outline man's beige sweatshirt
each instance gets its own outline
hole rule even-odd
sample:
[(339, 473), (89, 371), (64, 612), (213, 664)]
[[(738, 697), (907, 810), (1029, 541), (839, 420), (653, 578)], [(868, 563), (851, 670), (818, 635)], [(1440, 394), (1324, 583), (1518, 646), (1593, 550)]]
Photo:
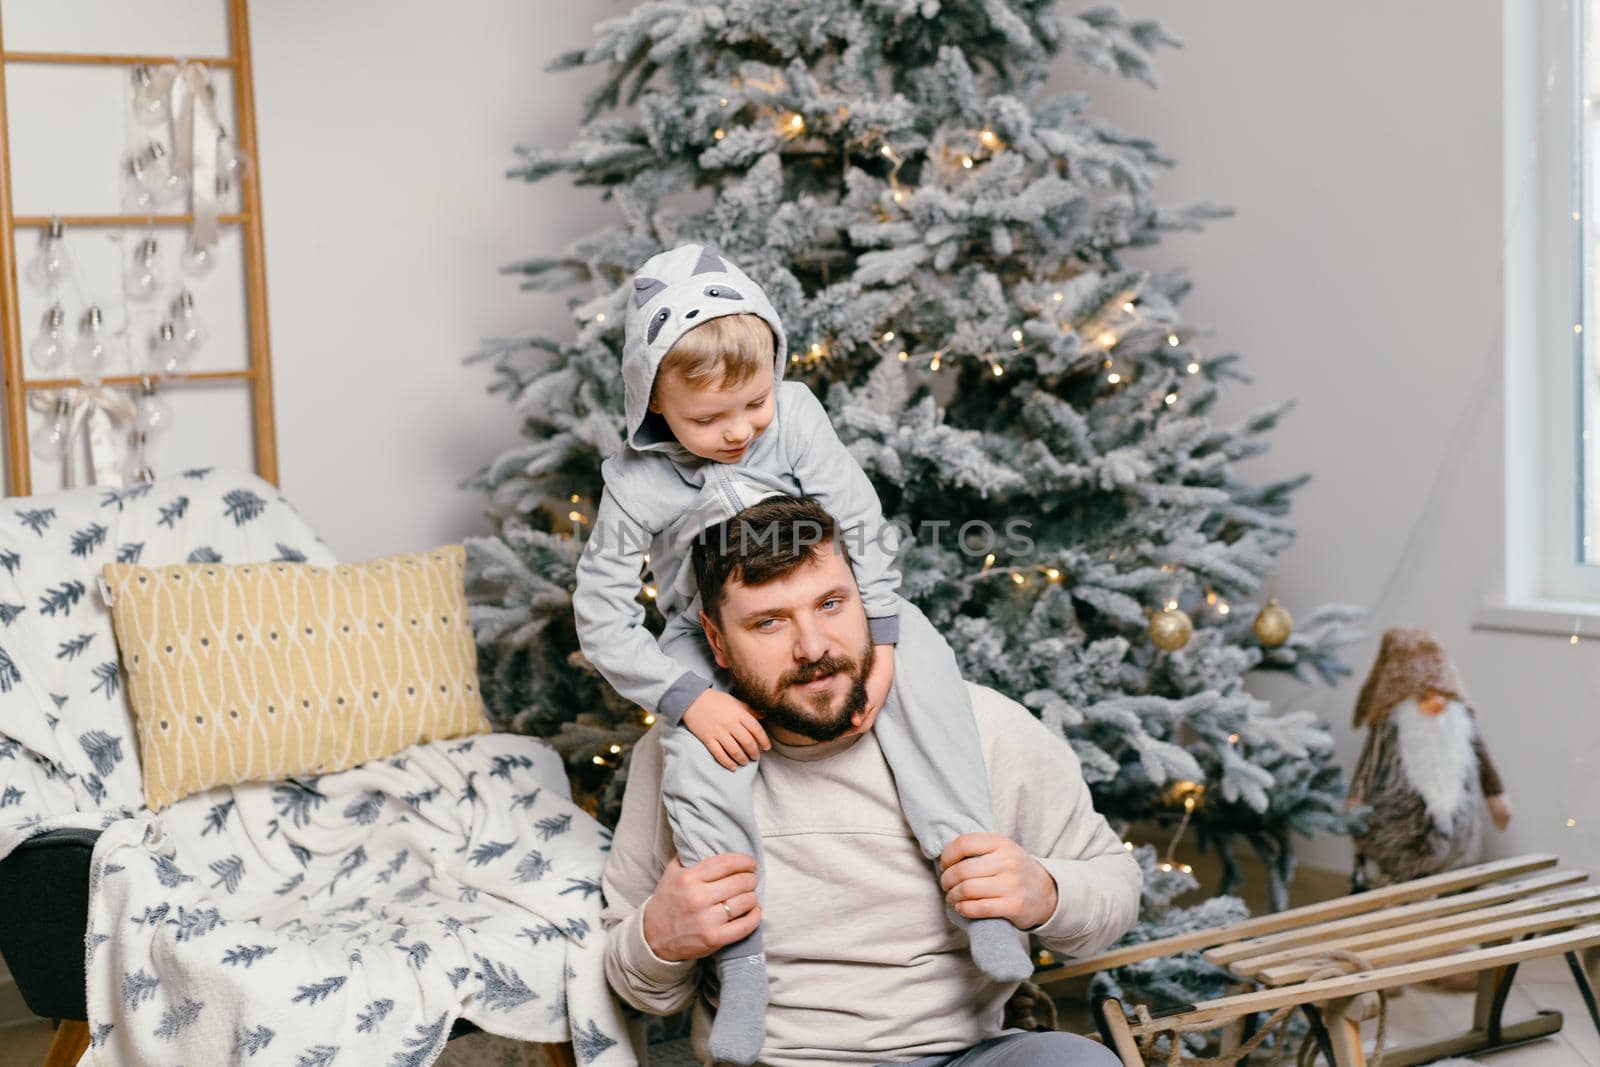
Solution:
[[(753, 799), (767, 864), (763, 921), (770, 997), (761, 1063), (774, 1067), (825, 1064), (871, 1064), (959, 1050), (1002, 1032), (1003, 1006), (1016, 986), (992, 981), (974, 966), (962, 933), (949, 922), (933, 865), (922, 854), (900, 809), (893, 779), (874, 735), (870, 733), (810, 746), (775, 745), (762, 756)], [(1049, 919), (1029, 933), (1060, 956), (1089, 956), (1109, 945), (1135, 922), (1142, 879), (1137, 865), (1093, 804), (1074, 751), (1021, 705), (987, 688), (968, 683), (991, 788), (996, 827), (1039, 860), (1056, 882), (1059, 903)], [(606, 977), (623, 1000), (650, 1014), (669, 1014), (694, 1003), (693, 1044), (703, 1063), (715, 985), (714, 959), (667, 962), (654, 955), (643, 935), (644, 907), (675, 850), (660, 793), (662, 755), (657, 726), (634, 747), (623, 808), (603, 880)]]

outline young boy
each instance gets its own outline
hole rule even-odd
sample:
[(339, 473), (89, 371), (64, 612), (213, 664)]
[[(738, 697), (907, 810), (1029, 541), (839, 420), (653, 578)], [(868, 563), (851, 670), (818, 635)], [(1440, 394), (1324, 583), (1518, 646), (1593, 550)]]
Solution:
[[(894, 539), (869, 480), (839, 440), (822, 406), (805, 384), (781, 382), (788, 350), (783, 326), (762, 289), (709, 246), (686, 244), (652, 257), (636, 275), (627, 313), (622, 367), (626, 419), (624, 448), (603, 463), (605, 489), (588, 543), (578, 565), (574, 611), (583, 652), (620, 694), (660, 719), (665, 760), (662, 795), (682, 865), (730, 851), (756, 857), (761, 895), (760, 838), (752, 809), (751, 782), (760, 750), (771, 745), (751, 708), (723, 690), (703, 632), (689, 556), (696, 535), (774, 493), (816, 496), (836, 519), (849, 551), (869, 620), (874, 656), (858, 730), (873, 728), (895, 778), (902, 808), (937, 881), (939, 856), (953, 838), (993, 826), (988, 784), (966, 690), (952, 651), (918, 608), (899, 597)], [(753, 1064), (763, 1043), (767, 985), (760, 929), (718, 952), (719, 1000), (709, 1048), (718, 1061)], [(968, 920), (947, 906), (947, 916), (967, 933), (975, 962), (996, 981), (1021, 982), (1032, 970), (1024, 938), (1003, 918)], [(658, 643), (644, 626), (644, 610), (637, 600), (647, 552), (666, 626)]]

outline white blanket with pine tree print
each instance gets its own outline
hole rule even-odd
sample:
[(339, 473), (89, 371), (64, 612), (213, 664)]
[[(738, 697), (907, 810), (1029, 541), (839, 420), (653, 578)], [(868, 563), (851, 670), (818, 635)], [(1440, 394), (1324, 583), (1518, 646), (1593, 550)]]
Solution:
[(271, 485), (245, 473), (199, 470), (131, 489), (87, 488), (0, 504), (0, 858), (31, 836), (64, 826), (102, 829), (94, 851), (85, 953), (91, 1043), (84, 1064), (419, 1065), (435, 1061), (458, 1017), (496, 1034), (528, 1041), (572, 1041), (580, 1063), (606, 1067), (635, 1064), (620, 1008), (606, 987), (601, 961), (600, 878), (611, 835), (571, 802), (560, 758), (542, 741), (503, 733), (414, 747), (393, 757), (318, 778), (223, 787), (184, 799), (155, 816), (143, 804), (137, 754), (108, 612), (94, 589), (102, 563), (336, 561)]

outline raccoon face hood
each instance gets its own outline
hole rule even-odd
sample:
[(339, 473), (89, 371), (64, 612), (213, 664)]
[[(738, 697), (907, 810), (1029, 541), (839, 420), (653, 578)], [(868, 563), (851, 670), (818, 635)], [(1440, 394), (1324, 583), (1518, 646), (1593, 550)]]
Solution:
[(758, 315), (771, 327), (775, 343), (774, 384), (781, 380), (787, 360), (787, 343), (783, 327), (765, 292), (732, 263), (721, 256), (712, 246), (690, 242), (651, 257), (635, 274), (626, 310), (622, 371), (625, 388), (626, 445), (636, 450), (673, 452), (683, 450), (660, 415), (648, 411), (652, 388), (663, 357), (687, 331), (719, 316), (746, 313)]

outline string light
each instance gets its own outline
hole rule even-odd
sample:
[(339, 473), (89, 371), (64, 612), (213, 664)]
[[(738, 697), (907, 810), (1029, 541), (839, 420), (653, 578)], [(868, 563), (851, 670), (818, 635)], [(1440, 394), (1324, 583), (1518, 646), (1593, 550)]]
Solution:
[(980, 141), (988, 148), (992, 150), (997, 147), (1000, 143), (999, 139), (992, 130), (984, 129), (979, 136)]
[(574, 504), (579, 503), (581, 498), (579, 494), (575, 493), (570, 496), (570, 502)]
[(983, 571), (988, 571), (993, 565), (996, 560), (996, 556), (993, 552), (986, 555), (983, 566)]
[(606, 317), (604, 313), (600, 313), (596, 315), (595, 321), (600, 323), (604, 322)]
[(892, 331), (886, 331), (882, 336), (882, 341), (887, 342), (892, 341), (895, 337), (895, 333)]
[(1046, 568), (1045, 572), (1050, 582), (1058, 582), (1061, 577), (1061, 572), (1055, 568)]
[(606, 765), (606, 761), (602, 756), (598, 754), (592, 757), (592, 762), (597, 765), (604, 766)]
[(719, 106), (724, 108), (728, 107), (729, 103), (729, 99), (725, 97), (721, 97), (719, 101)]
[(1240, 735), (1237, 733), (1229, 733), (1228, 740), (1229, 744), (1236, 745), (1240, 742)]
[(1123, 311), (1130, 314), (1134, 313), (1136, 309), (1133, 302), (1130, 301), (1125, 303), (1121, 306)]
[(1004, 369), (1002, 365), (997, 362), (991, 364), (992, 372), (995, 377), (1001, 377), (1004, 373)]
[(644, 592), (647, 598), (652, 600), (656, 598), (657, 594), (657, 588), (652, 584), (645, 586)]
[(935, 352), (930, 361), (930, 369), (933, 371), (939, 371), (941, 367), (941, 352)]
[(964, 169), (971, 169), (974, 164), (974, 160), (969, 156), (963, 156), (961, 160), (961, 164)]
[(805, 121), (802, 115), (798, 113), (791, 113), (786, 124), (791, 135), (797, 135), (805, 130)]
[(1201, 366), (1196, 362), (1191, 362), (1186, 369), (1189, 374), (1195, 374), (1199, 372)]
[(1052, 300), (1058, 303), (1064, 301), (1064, 294), (1058, 290), (1052, 293)]
[(653, 725), (656, 720), (656, 716), (651, 713), (647, 713), (644, 717), (644, 724), (647, 726)]
[(909, 359), (909, 353), (905, 350), (900, 350), (897, 354), (898, 361), (904, 362)]
[(1178, 347), (1180, 343), (1179, 337), (1174, 333), (1169, 333), (1167, 340), (1169, 347)]
[(1175, 404), (1178, 398), (1177, 393), (1170, 393), (1165, 396), (1164, 401), (1168, 406)]
[(1020, 345), (1022, 343), (1024, 335), (1022, 330), (1019, 328), (1014, 328), (1011, 332), (1011, 336), (1012, 340)]
[(1098, 343), (1108, 348), (1115, 346), (1118, 342), (1118, 338), (1116, 334), (1110, 331), (1104, 331), (1097, 338)]
[(1108, 374), (1107, 379), (1109, 383), (1114, 385), (1120, 383), (1122, 379), (1120, 374), (1115, 372)]
[(714, 139), (719, 141), (725, 138), (726, 132), (724, 129), (719, 127), (714, 130), (713, 135)]
[(575, 524), (581, 524), (587, 521), (586, 517), (576, 510), (570, 511), (568, 516), (569, 520)]

